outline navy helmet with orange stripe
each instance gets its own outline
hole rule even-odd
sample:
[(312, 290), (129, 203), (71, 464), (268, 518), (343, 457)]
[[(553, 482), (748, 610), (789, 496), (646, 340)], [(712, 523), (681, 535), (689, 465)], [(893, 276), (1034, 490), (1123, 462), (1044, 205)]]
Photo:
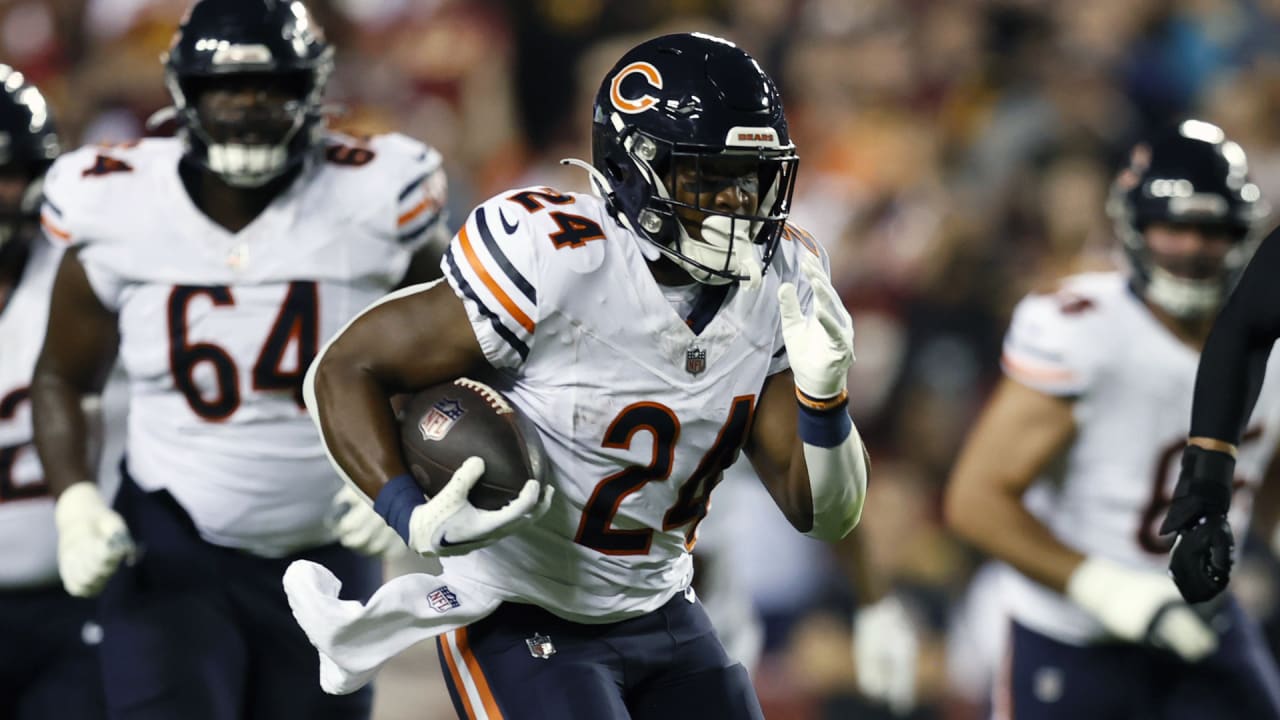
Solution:
[[(1261, 240), (1256, 230), (1268, 210), (1258, 187), (1250, 179), (1245, 151), (1214, 124), (1189, 118), (1133, 147), (1128, 164), (1113, 184), (1107, 207), (1132, 270), (1132, 285), (1147, 299), (1176, 317), (1193, 318), (1216, 312)], [(1210, 252), (1163, 255), (1152, 248), (1151, 228), (1157, 225), (1173, 228), (1190, 228), (1208, 236), (1222, 237), (1231, 243), (1224, 257)]]
[(646, 255), (652, 261), (664, 254), (697, 280), (709, 284), (758, 281), (773, 256), (789, 212), (798, 161), (775, 83), (749, 54), (726, 40), (699, 33), (682, 33), (653, 38), (626, 53), (605, 77), (594, 102), (592, 179), (618, 220), (646, 240)]
[[(166, 84), (173, 99), (181, 135), (187, 146), (188, 156), (236, 187), (258, 187), (295, 167), (323, 141), (322, 95), (333, 68), (333, 50), (303, 4), (295, 0), (198, 0), (182, 22), (165, 57)], [(239, 99), (220, 103), (202, 103), (202, 97), (214, 90), (239, 93)]]
[(24, 241), (34, 236), (38, 221), (44, 175), (61, 151), (60, 141), (48, 104), (39, 90), (27, 82), (23, 74), (6, 65), (0, 65), (0, 185), (0, 256), (7, 256), (18, 240)]

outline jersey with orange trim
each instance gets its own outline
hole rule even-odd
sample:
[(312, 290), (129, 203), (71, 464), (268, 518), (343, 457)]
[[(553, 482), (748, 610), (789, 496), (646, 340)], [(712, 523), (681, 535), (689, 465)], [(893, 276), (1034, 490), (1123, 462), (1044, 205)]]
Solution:
[(538, 428), (557, 490), (553, 507), (537, 525), (480, 551), (444, 561), (446, 570), (492, 587), (499, 597), (537, 604), (565, 618), (581, 622), (604, 622), (652, 611), (689, 584), (692, 571), (689, 551), (721, 470), (739, 455), (766, 377), (789, 367), (781, 334), (776, 290), (782, 281), (796, 282), (802, 304), (808, 305), (813, 295), (799, 268), (799, 253), (817, 252), (825, 265), (825, 253), (797, 230), (785, 238), (759, 289), (730, 289), (717, 313), (711, 314), (695, 300), (690, 316), (682, 317), (654, 279), (641, 252), (642, 239), (617, 223), (596, 196), (527, 187), (497, 196), (477, 208), (454, 239), (442, 263), (447, 278), (465, 305), (480, 344), (498, 375), (494, 382)]
[(181, 142), (162, 138), (118, 148), (87, 147), (61, 157), (47, 174), (42, 222), (52, 242), (75, 244), (93, 289), (105, 307), (118, 314), (121, 338), (120, 359), (128, 373), (132, 400), (127, 445), (129, 470), (145, 490), (167, 489), (192, 516), (205, 540), (269, 557), (334, 540), (324, 520), (338, 483), (301, 400), (301, 380), (320, 343), (402, 279), (413, 252), (443, 230), (444, 178), (439, 155), (433, 149), (398, 134), (361, 141), (334, 135), (300, 177), (241, 232), (231, 234), (197, 209), (178, 176)]
[[(1005, 342), (1003, 364), (1007, 377), (1041, 392), (1071, 399), (1077, 432), (1064, 457), (1029, 489), (1025, 503), (1063, 543), (1084, 554), (1104, 556), (1132, 567), (1165, 573), (1171, 538), (1156, 535), (1177, 479), (1199, 354), (1168, 331), (1129, 288), (1126, 277), (1119, 273), (1096, 273), (1069, 277), (1055, 294), (1027, 296), (1016, 308)], [(1237, 537), (1245, 537), (1254, 493), (1262, 479), (1280, 434), (1280, 370), (1269, 374), (1241, 448), (1237, 469), (1238, 490), (1229, 516)], [(1011, 609), (1019, 623), (1064, 642), (1083, 644), (1103, 636), (1101, 628), (1089, 615), (1059, 595), (1018, 574), (1012, 572), (1007, 582)]]
[(53, 584), (57, 580), (56, 541), (52, 501), (33, 444), (29, 385), (42, 344), (48, 315), (50, 291), (61, 252), (46, 244), (35, 243), (20, 283), (4, 305), (0, 306), (0, 393), (0, 544), (5, 550), (0, 556), (0, 590)]

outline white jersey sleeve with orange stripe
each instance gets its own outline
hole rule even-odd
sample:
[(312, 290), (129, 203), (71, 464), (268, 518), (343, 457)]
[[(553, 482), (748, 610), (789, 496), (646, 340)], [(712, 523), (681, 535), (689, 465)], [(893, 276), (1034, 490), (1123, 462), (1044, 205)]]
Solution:
[[(442, 244), (447, 238), (446, 205), (447, 185), (441, 155), (434, 149), (400, 134), (376, 135), (368, 141), (369, 147), (387, 162), (395, 162), (399, 167), (387, 170), (402, 179), (403, 185), (397, 194), (395, 212), (388, 212), (387, 217), (395, 217), (395, 235), (397, 243), (411, 251), (433, 243)], [(383, 196), (375, 199), (385, 201), (390, 196)]]
[(1103, 329), (1098, 327), (1099, 313), (1078, 312), (1080, 304), (1090, 302), (1074, 294), (1066, 284), (1061, 290), (1052, 294), (1033, 294), (1026, 297), (1015, 308), (1004, 342), (1001, 364), (1006, 375), (1031, 388), (1053, 396), (1071, 397), (1080, 395), (1088, 386), (1098, 362), (1096, 354), (1100, 346), (1097, 340)]
[[(464, 300), (479, 342), (489, 362), (496, 368), (516, 368), (528, 359), (539, 317), (539, 291), (545, 297), (550, 288), (537, 286), (544, 261), (540, 256), (554, 247), (547, 240), (548, 235), (532, 215), (549, 202), (540, 193), (551, 193), (548, 188), (527, 188), (495, 196), (476, 208), (453, 239), (442, 261), (442, 270), (456, 293)], [(529, 207), (513, 200), (524, 197)]]

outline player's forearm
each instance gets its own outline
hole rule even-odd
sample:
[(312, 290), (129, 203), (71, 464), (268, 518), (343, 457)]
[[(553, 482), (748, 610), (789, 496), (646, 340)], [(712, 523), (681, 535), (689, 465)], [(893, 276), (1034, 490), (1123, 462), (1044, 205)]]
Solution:
[(32, 381), (31, 390), (35, 446), (51, 491), (55, 497), (77, 482), (93, 482), (95, 475), (91, 466), (92, 451), (90, 423), (83, 408), (85, 397), (92, 397), (92, 390), (78, 386), (43, 363), (37, 367)]
[(1007, 493), (968, 493), (961, 487), (958, 491), (955, 479), (947, 495), (945, 509), (947, 521), (953, 531), (986, 554), (1005, 562), (1032, 579), (1058, 592), (1064, 592), (1072, 574), (1084, 559), (1083, 555), (1063, 545), (1041, 522), (1025, 509), (1020, 496)]
[(330, 348), (313, 365), (304, 382), (304, 397), (313, 419), (321, 433), (323, 444), (335, 469), (372, 499), (376, 496), (389, 479), (407, 472), (399, 448), (397, 427), (390, 402), (391, 394), (364, 368), (352, 357)]
[(867, 490), (869, 460), (861, 439), (848, 414), (846, 404), (842, 401), (832, 408), (819, 410), (808, 407), (800, 408), (798, 426), (803, 452), (805, 474), (812, 505), (812, 524), (806, 535), (831, 542), (845, 537), (859, 522)]

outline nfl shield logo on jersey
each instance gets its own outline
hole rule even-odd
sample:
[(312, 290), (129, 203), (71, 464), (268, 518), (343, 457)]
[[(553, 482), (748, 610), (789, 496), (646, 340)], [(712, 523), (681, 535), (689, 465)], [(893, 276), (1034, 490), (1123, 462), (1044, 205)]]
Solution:
[(690, 373), (695, 375), (704, 371), (706, 367), (706, 351), (696, 347), (692, 347), (687, 350), (686, 357), (686, 370)]
[(526, 643), (533, 658), (546, 660), (556, 653), (556, 649), (552, 643), (550, 637), (536, 632), (532, 637), (527, 639)]
[(420, 422), (419, 427), (424, 440), (438, 441), (443, 439), (457, 422), (466, 412), (459, 401), (447, 398), (438, 402), (428, 411)]
[(442, 586), (428, 593), (428, 600), (431, 607), (440, 614), (449, 611), (447, 610), (458, 608), (460, 604), (455, 593), (446, 586)]

